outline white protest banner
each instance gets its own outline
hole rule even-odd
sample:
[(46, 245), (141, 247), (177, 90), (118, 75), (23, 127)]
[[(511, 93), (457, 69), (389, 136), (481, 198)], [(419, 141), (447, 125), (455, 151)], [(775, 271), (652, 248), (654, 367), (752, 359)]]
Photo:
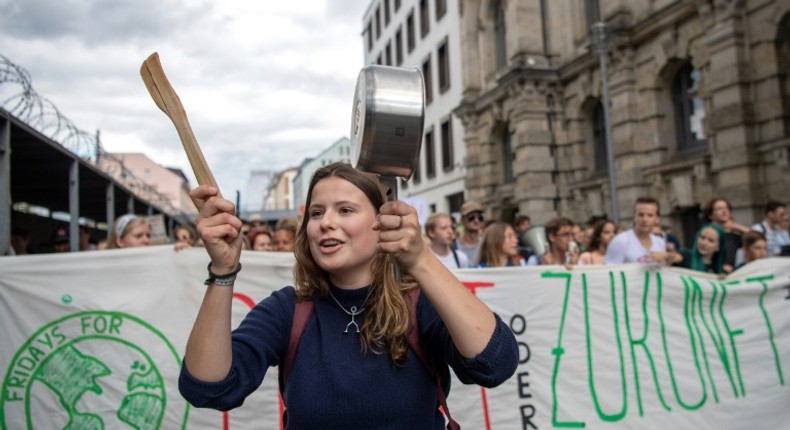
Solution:
[[(615, 429), (782, 428), (790, 419), (790, 259), (770, 259), (753, 264), (722, 280), (705, 274), (675, 269), (649, 270), (637, 265), (565, 269), (558, 267), (470, 270), (457, 271), (458, 277), (509, 324), (519, 342), (520, 364), (515, 376), (494, 390), (454, 383), (449, 398), (450, 409), (464, 429), (610, 428)], [(0, 400), (0, 429), (278, 429), (280, 410), (275, 369), (270, 369), (260, 389), (240, 408), (227, 413), (192, 408), (178, 395), (177, 378), (186, 340), (201, 300), (208, 258), (201, 248), (175, 253), (170, 246), (141, 249), (0, 258), (0, 370), (3, 382)], [(253, 304), (290, 282), (293, 257), (288, 254), (243, 252), (243, 268), (235, 288), (234, 323), (238, 323)]]

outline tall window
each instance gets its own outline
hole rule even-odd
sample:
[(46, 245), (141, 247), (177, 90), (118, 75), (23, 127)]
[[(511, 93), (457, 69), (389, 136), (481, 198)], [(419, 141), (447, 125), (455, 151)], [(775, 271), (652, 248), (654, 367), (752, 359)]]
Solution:
[(403, 49), (402, 34), (402, 30), (400, 26), (395, 35), (395, 49), (396, 65), (399, 66), (403, 63)]
[(425, 89), (425, 104), (427, 105), (432, 102), (432, 72), (430, 55), (427, 60), (423, 63), (422, 67), (423, 77)]
[(392, 65), (392, 51), (391, 42), (388, 42), (385, 48), (385, 57), (386, 61), (385, 64), (388, 65)]
[(401, 6), (401, 0), (394, 0), (394, 9), (396, 13), (400, 8)]
[(588, 27), (588, 29), (593, 27), (591, 26), (601, 20), (600, 13), (600, 9), (599, 0), (585, 0), (585, 10), (586, 20)]
[(674, 80), (672, 88), (672, 92), (677, 143), (677, 150), (679, 154), (701, 151), (707, 148), (707, 141), (704, 129), (705, 109), (703, 100), (698, 95), (698, 89), (701, 78), (701, 72), (693, 68), (690, 63), (686, 63), (679, 71)]
[(368, 21), (366, 28), (367, 42), (367, 47), (368, 51), (371, 51), (373, 47), (373, 37), (372, 26), (372, 22)]
[(381, 11), (380, 7), (377, 7), (375, 13), (375, 32), (376, 40), (380, 39), (381, 33)]
[(446, 0), (437, 0), (435, 1), (436, 19), (437, 21), (441, 20), (442, 17), (446, 14), (447, 8), (446, 4)]
[(779, 113), (783, 122), (784, 132), (783, 136), (787, 137), (790, 136), (790, 14), (786, 14), (781, 20), (778, 27), (777, 36), (775, 43), (775, 53), (777, 60), (777, 65), (779, 90), (781, 101), (781, 111)]
[(513, 166), (513, 161), (515, 158), (512, 146), (512, 135), (509, 129), (509, 124), (505, 123), (502, 128), (501, 135), (502, 163), (503, 179), (504, 183), (510, 183), (515, 182), (515, 178)]
[(506, 52), (506, 35), (505, 20), (504, 1), (500, 1), (496, 7), (494, 29), (495, 55), (496, 55), (496, 67), (501, 68), (505, 66), (507, 61)]
[(409, 14), (406, 21), (407, 31), (407, 47), (409, 54), (413, 51), (415, 47), (415, 36), (414, 13), (413, 9)]
[(449, 195), (446, 197), (450, 213), (456, 212), (460, 212), (460, 209), (464, 202), (465, 201), (463, 192), (459, 192), (454, 194)]
[(442, 160), (442, 167), (444, 171), (451, 171), (454, 167), (454, 161), (453, 144), (451, 120), (449, 118), (444, 122), (442, 123), (440, 128), (441, 136)]
[(442, 94), (450, 88), (450, 78), (448, 46), (446, 39), (439, 47), (437, 51), (438, 63), (438, 70), (439, 90)]
[(602, 173), (608, 171), (606, 133), (604, 113), (602, 102), (597, 101), (591, 115), (594, 159), (594, 173)]
[(385, 27), (389, 24), (390, 20), (390, 1), (388, 0), (384, 0), (383, 4), (384, 8), (384, 19)]
[(426, 152), (426, 178), (434, 178), (436, 175), (436, 167), (435, 144), (433, 134), (433, 129), (425, 133), (425, 140), (424, 140)]
[(420, 34), (423, 39), (428, 33), (430, 29), (430, 18), (429, 13), (428, 0), (420, 0), (419, 6), (420, 14)]

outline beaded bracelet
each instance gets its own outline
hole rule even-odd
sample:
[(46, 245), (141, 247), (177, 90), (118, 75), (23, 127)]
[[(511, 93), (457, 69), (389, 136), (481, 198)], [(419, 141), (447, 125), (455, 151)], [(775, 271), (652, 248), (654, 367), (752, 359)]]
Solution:
[(235, 283), (236, 276), (240, 271), (242, 267), (241, 263), (239, 262), (235, 270), (229, 273), (221, 275), (214, 274), (211, 270), (211, 263), (208, 264), (207, 269), (210, 276), (205, 280), (204, 285), (209, 285), (213, 284), (219, 286), (231, 286)]

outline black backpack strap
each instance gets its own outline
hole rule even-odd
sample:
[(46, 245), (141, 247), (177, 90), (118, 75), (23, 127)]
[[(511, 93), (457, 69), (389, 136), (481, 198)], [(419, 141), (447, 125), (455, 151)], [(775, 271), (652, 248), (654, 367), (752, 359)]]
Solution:
[(440, 404), (448, 420), (447, 430), (460, 430), (460, 426), (456, 421), (452, 419), (446, 399), (446, 394), (442, 383), (440, 374), (435, 367), (426, 357), (422, 347), (416, 309), (420, 293), (420, 288), (412, 288), (406, 295), (407, 303), (409, 310), (410, 323), (409, 330), (407, 334), (407, 341), (409, 346), (428, 371), (434, 377), (436, 384), (436, 393)]
[(451, 251), (453, 256), (456, 263), (457, 268), (461, 268), (459, 259), (456, 250), (451, 248)]

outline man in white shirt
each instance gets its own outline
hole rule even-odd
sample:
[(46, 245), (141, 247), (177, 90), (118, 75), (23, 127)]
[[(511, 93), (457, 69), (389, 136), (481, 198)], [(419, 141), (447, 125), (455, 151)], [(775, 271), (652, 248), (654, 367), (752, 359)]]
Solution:
[(667, 263), (671, 255), (667, 252), (665, 240), (660, 236), (652, 234), (653, 228), (659, 224), (660, 206), (658, 201), (651, 197), (640, 197), (636, 199), (634, 210), (634, 227), (615, 236), (608, 245), (604, 259), (604, 264), (639, 263), (648, 263), (652, 262)]
[(469, 267), (468, 258), (463, 252), (459, 252), (451, 248), (454, 239), (454, 235), (452, 225), (453, 221), (449, 215), (445, 213), (435, 213), (429, 216), (425, 224), (425, 232), (430, 242), (429, 249), (448, 269), (465, 268)]
[(785, 221), (787, 217), (786, 204), (776, 201), (768, 201), (765, 207), (765, 219), (761, 222), (753, 225), (751, 229), (764, 234), (766, 238), (768, 249), (768, 256), (775, 256), (781, 254), (783, 246), (790, 246), (790, 242), (782, 232), (781, 226), (783, 221)]

